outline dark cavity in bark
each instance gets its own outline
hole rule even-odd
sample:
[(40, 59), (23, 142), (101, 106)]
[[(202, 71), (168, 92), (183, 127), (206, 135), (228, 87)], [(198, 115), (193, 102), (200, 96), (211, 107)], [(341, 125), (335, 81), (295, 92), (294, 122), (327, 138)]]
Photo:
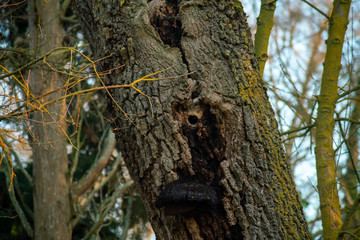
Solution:
[(190, 74), (189, 65), (183, 50), (181, 46), (181, 38), (183, 33), (182, 29), (182, 25), (180, 20), (178, 16), (179, 11), (178, 0), (154, 0), (149, 3), (149, 17), (151, 25), (155, 28), (164, 44), (166, 44), (172, 47), (178, 47), (182, 55), (182, 59), (183, 63), (187, 66), (189, 75)]
[(156, 30), (159, 33), (160, 37), (164, 43), (172, 47), (180, 47), (180, 44), (182, 32), (181, 27), (181, 23), (177, 16), (179, 11), (177, 1), (164, 1), (154, 0), (149, 3), (149, 15), (150, 21), (152, 25)]
[(217, 108), (201, 102), (197, 98), (191, 100), (191, 103), (181, 102), (173, 105), (172, 110), (174, 118), (180, 125), (181, 134), (186, 141), (190, 150), (192, 159), (192, 172), (187, 166), (179, 167), (176, 171), (179, 175), (180, 179), (170, 183), (162, 190), (156, 203), (156, 207), (160, 208), (164, 207), (164, 211), (166, 215), (180, 215), (184, 217), (193, 217), (202, 231), (201, 235), (205, 239), (243, 239), (242, 230), (240, 226), (229, 226), (227, 222), (226, 213), (221, 201), (223, 197), (223, 190), (219, 181), (223, 178), (223, 173), (219, 164), (225, 159), (226, 142), (224, 136), (224, 114)]
[(221, 133), (223, 128), (222, 117), (216, 115), (221, 115), (220, 111), (213, 109), (207, 104), (195, 103), (188, 106), (185, 104), (177, 104), (173, 109), (175, 119), (181, 123), (181, 133), (185, 139), (186, 139), (191, 152), (192, 160), (192, 167), (195, 173), (195, 174), (189, 172), (185, 169), (177, 169), (182, 177), (190, 179), (194, 181), (213, 186), (218, 188), (221, 171), (219, 169), (219, 164), (224, 159), (225, 145), (225, 141)]
[(160, 194), (159, 198), (156, 204), (157, 208), (165, 207), (165, 214), (172, 215), (195, 216), (193, 215), (203, 214), (210, 209), (215, 212), (219, 210), (222, 212), (218, 204), (222, 194), (219, 182), (221, 178), (220, 162), (224, 159), (225, 145), (225, 141), (222, 135), (223, 122), (220, 111), (213, 109), (207, 104), (191, 103), (192, 104), (178, 103), (173, 107), (174, 118), (178, 121), (181, 126), (181, 133), (186, 140), (191, 152), (193, 173), (186, 168), (178, 168), (176, 172), (180, 175), (180, 180), (168, 184)]

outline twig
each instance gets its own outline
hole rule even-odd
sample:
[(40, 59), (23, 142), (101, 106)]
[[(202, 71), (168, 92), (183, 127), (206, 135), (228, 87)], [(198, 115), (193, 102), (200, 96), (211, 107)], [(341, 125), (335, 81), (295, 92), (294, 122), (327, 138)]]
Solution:
[(343, 93), (338, 95), (338, 100), (342, 98), (351, 93), (360, 89), (360, 85), (358, 85), (349, 90), (344, 92)]
[(351, 153), (350, 148), (348, 144), (348, 141), (344, 139), (346, 139), (346, 135), (344, 131), (340, 122), (338, 123), (341, 134), (344, 140), (345, 145), (347, 149), (350, 154), (349, 153), (349, 158), (351, 162), (353, 170), (354, 173), (357, 179), (358, 183), (360, 183), (360, 178), (358, 174), (357, 170), (353, 157)]
[(0, 138), (2, 139), (6, 146), (8, 146), (9, 151), (11, 152), (15, 159), (15, 161), (17, 164), (20, 170), (28, 181), (29, 181), (30, 185), (32, 186), (33, 183), (32, 178), (30, 175), (23, 166), (21, 162), (17, 153), (13, 149), (11, 146), (11, 145), (0, 133)]
[(75, 153), (75, 155), (72, 159), (72, 162), (70, 170), (70, 183), (72, 186), (73, 182), (74, 174), (75, 174), (77, 167), (80, 154), (81, 144), (80, 138), (81, 136), (80, 131), (81, 133), (82, 127), (82, 115), (80, 118), (79, 124), (78, 133), (76, 137), (76, 144), (78, 149)]
[[(62, 100), (69, 97), (95, 91), (101, 90), (105, 90), (110, 94), (108, 90), (110, 89), (123, 88), (132, 88), (138, 92), (142, 94), (143, 94), (142, 91), (135, 87), (134, 85), (140, 82), (145, 81), (154, 81), (174, 79), (183, 76), (191, 74), (192, 73), (182, 75), (174, 76), (176, 77), (158, 78), (146, 78), (149, 76), (160, 73), (161, 72), (166, 70), (168, 69), (165, 69), (152, 74), (146, 75), (146, 76), (136, 80), (130, 84), (119, 85), (111, 86), (105, 86), (88, 89), (83, 90), (68, 94), (40, 105), (41, 106), (35, 107), (35, 106), (30, 109), (19, 112), (18, 111), (30, 103), (26, 103), (9, 113), (4, 116), (0, 116), (0, 121), (13, 117), (30, 113), (38, 109), (39, 108), (44, 108), (48, 105)], [(30, 101), (32, 102), (36, 100), (38, 100), (46, 96), (59, 90), (60, 89), (57, 89), (53, 91), (45, 94)], [(132, 121), (124, 111), (118, 106), (128, 119), (133, 123)], [(65, 87), (60, 88), (61, 89)]]
[(310, 129), (316, 125), (315, 123), (311, 124), (310, 124), (306, 126), (293, 129), (280, 133), (281, 136), (287, 135), (293, 133), (298, 132), (303, 130), (307, 130)]
[(4, 75), (0, 76), (0, 80), (11, 76), (24, 69), (30, 66), (35, 64), (36, 63), (43, 60), (45, 58), (50, 55), (55, 51), (59, 49), (55, 49), (51, 51), (40, 57), (39, 58), (32, 61), (26, 64), (15, 70), (14, 71)]
[(333, 120), (338, 121), (345, 121), (355, 124), (360, 124), (360, 121), (358, 121), (354, 119), (346, 118), (341, 118), (339, 117)]
[(307, 4), (322, 15), (326, 18), (328, 19), (326, 20), (330, 20), (330, 17), (323, 12), (314, 5), (309, 2), (306, 0), (300, 0)]

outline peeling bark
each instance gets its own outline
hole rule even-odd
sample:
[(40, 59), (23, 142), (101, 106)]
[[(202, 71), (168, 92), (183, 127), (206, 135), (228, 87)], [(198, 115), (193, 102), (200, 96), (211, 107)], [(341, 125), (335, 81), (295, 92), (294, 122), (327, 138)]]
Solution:
[[(112, 97), (127, 114), (131, 121), (123, 115), (111, 98), (107, 98), (111, 123), (130, 173), (143, 198), (149, 218), (158, 239), (310, 239), (296, 190), (282, 148), (276, 122), (263, 83), (260, 79), (250, 34), (243, 9), (239, 1), (147, 1), (141, 0), (127, 1), (123, 4), (110, 0), (94, 1), (76, 0), (78, 13), (86, 36), (96, 57), (113, 56), (99, 64), (102, 70), (109, 69), (125, 64), (124, 68), (115, 70), (105, 79), (106, 85), (127, 84), (151, 73), (171, 68), (157, 75), (161, 78), (183, 75), (170, 80), (140, 82), (136, 86), (143, 94), (131, 89), (110, 90)], [(191, 197), (207, 198), (214, 195), (194, 186), (216, 192), (214, 201), (206, 200), (217, 205), (195, 214), (184, 214), (166, 215), (164, 205), (154, 206), (165, 188), (176, 181), (184, 185), (178, 186), (182, 193), (178, 196), (170, 190), (167, 194), (175, 194), (165, 199), (172, 199), (174, 204), (179, 204), (179, 199), (188, 204)]]

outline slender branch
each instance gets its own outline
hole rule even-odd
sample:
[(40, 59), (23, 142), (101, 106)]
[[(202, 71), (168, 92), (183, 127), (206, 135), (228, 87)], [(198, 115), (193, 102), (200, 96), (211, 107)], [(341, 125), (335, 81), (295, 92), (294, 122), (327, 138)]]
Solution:
[(80, 138), (81, 136), (80, 131), (81, 133), (82, 127), (82, 115), (80, 118), (79, 124), (78, 133), (76, 137), (76, 141), (77, 149), (79, 149), (75, 152), (75, 156), (72, 158), (72, 162), (70, 170), (70, 183), (72, 186), (73, 182), (74, 174), (75, 174), (77, 167), (80, 154), (81, 144)]
[(81, 209), (78, 211), (77, 216), (72, 222), (72, 226), (73, 228), (76, 226), (80, 219), (83, 213), (86, 209), (89, 204), (95, 195), (96, 191), (97, 192), (114, 176), (118, 169), (118, 167), (123, 160), (123, 159), (120, 153), (119, 155), (112, 166), (112, 169), (105, 179), (94, 189), (92, 191), (88, 196), (84, 204), (81, 205)]
[[(12, 184), (9, 191), (9, 196), (12, 204), (14, 208), (18, 215), (19, 215), (20, 221), (29, 237), (33, 238), (33, 230), (25, 215), (16, 198), (15, 194), (15, 190)], [(7, 184), (10, 184), (10, 177), (8, 172), (12, 171), (7, 160), (6, 162), (5, 160), (8, 170), (9, 171), (3, 171), (6, 177), (6, 180)]]
[(77, 19), (75, 15), (68, 17), (63, 16), (62, 15), (61, 20), (64, 22), (75, 24), (78, 23)]
[(122, 234), (121, 235), (120, 240), (126, 240), (127, 238), (128, 231), (130, 224), (130, 220), (132, 213), (133, 199), (130, 197), (128, 200), (128, 205), (126, 209), (126, 213), (124, 221), (125, 222)]
[(20, 159), (18, 155), (14, 150), (9, 142), (0, 134), (0, 137), (3, 141), (8, 147), (9, 151), (11, 152), (15, 159), (16, 164), (17, 162), (18, 167), (25, 177), (29, 182), (32, 187), (32, 185), (33, 183), (32, 178), (30, 175), (23, 166)]
[(314, 123), (312, 124), (310, 124), (306, 126), (293, 129), (280, 133), (281, 136), (287, 135), (293, 133), (298, 132), (303, 130), (307, 130), (313, 128), (316, 124)]
[(360, 121), (354, 120), (356, 119), (344, 118), (339, 117), (334, 120), (336, 121), (345, 121), (355, 124), (360, 124)]
[[(14, 110), (4, 116), (0, 116), (0, 121), (6, 119), (13, 116), (17, 116), (29, 113), (47, 105), (58, 101), (62, 100), (67, 97), (71, 97), (74, 95), (94, 91), (101, 89), (94, 88), (89, 91), (89, 89), (84, 91), (76, 92), (75, 93), (66, 95), (60, 98), (58, 98), (43, 105), (38, 100), (45, 98), (47, 96), (62, 90), (69, 90), (78, 83), (89, 78), (89, 77), (83, 78), (77, 81), (71, 82), (65, 84), (61, 87), (54, 90), (48, 92), (42, 95), (37, 97), (33, 96), (29, 89), (25, 86), (19, 81), (18, 82), (23, 87), (25, 92), (29, 92), (29, 96), (34, 98), (26, 102)], [(51, 66), (45, 62), (47, 55), (45, 55), (39, 59), (44, 61), (53, 71), (60, 73), (66, 74), (71, 76), (72, 78), (79, 77), (79, 74), (83, 71), (89, 67), (85, 67), (75, 75), (71, 74), (68, 74), (64, 72), (58, 71)], [(47, 54), (50, 55), (53, 51), (69, 49), (77, 52), (79, 51), (73, 48), (68, 48), (60, 47), (54, 49)], [(10, 74), (16, 79), (17, 78), (13, 76), (16, 72), (21, 71), (23, 67), (22, 67), (4, 76), (0, 77), (0, 80)], [(31, 105), (32, 109), (19, 112), (21, 108)], [(100, 59), (96, 61), (92, 61), (92, 63), (98, 62), (110, 57), (108, 56), (105, 57)], [(40, 107), (36, 108), (32, 103), (37, 102)], [(8, 70), (2, 66), (0, 65), (4, 70)], [(130, 88), (130, 85), (126, 86)], [(121, 68), (121, 66), (117, 68)]]
[(28, 204), (25, 202), (24, 197), (19, 185), (18, 178), (15, 177), (13, 181), (14, 186), (18, 196), (20, 200), (21, 205), (22, 207), (25, 211), (30, 217), (33, 221), (34, 218), (34, 214), (33, 211), (29, 208)]
[(330, 17), (322, 11), (319, 9), (314, 5), (306, 0), (300, 0), (307, 4), (312, 8), (318, 12), (322, 15), (329, 20), (330, 20)]
[[(28, 55), (29, 55), (28, 51), (22, 48), (18, 47), (16, 48), (0, 48), (1, 51), (5, 51), (2, 53), (5, 54), (7, 52), (11, 52), (19, 54)], [(0, 58), (0, 60), (2, 56), (3, 56), (3, 54)]]
[(339, 94), (337, 100), (338, 100), (346, 96), (355, 91), (360, 90), (360, 85), (358, 85), (354, 87), (349, 90), (344, 92), (341, 94)]
[(29, 237), (33, 238), (33, 229), (32, 229), (30, 224), (26, 218), (26, 217), (22, 209), (16, 199), (15, 195), (15, 191), (12, 185), (12, 188), (9, 193), (9, 194), (12, 204), (14, 207), (16, 211), (19, 216), (21, 222), (23, 226)]
[(93, 233), (100, 227), (108, 213), (112, 208), (115, 204), (117, 199), (129, 188), (134, 184), (133, 180), (131, 180), (127, 182), (120, 188), (115, 192), (110, 203), (108, 205), (104, 212), (103, 212), (98, 220), (92, 227), (84, 238), (82, 238), (82, 240), (86, 240), (90, 238)]
[(350, 10), (351, 1), (334, 0), (333, 5), (333, 10), (331, 14), (331, 23), (328, 30), (328, 38), (320, 89), (320, 94), (318, 97), (318, 114), (316, 120), (316, 134), (315, 141), (316, 143), (315, 150), (317, 177), (323, 232), (323, 239), (335, 240), (342, 224), (341, 215), (341, 207), (340, 203), (336, 177), (336, 167), (335, 154), (333, 145), (335, 104), (337, 100), (338, 92), (338, 84), (341, 65), (341, 58), (345, 34), (348, 22), (348, 18)]
[[(11, 117), (15, 117), (21, 115), (28, 114), (38, 109), (41, 109), (53, 103), (63, 100), (63, 99), (82, 94), (95, 91), (107, 89), (118, 88), (131, 87), (131, 85), (116, 85), (118, 86), (113, 86), (99, 87), (83, 90), (71, 93), (55, 99), (45, 103), (37, 107), (35, 106), (30, 109), (18, 112), (20, 108), (26, 107), (24, 106), (29, 104), (27, 103), (26, 103), (21, 106), (8, 114), (5, 115), (0, 117), (0, 121)], [(32, 102), (36, 100), (38, 100), (46, 96), (58, 91), (60, 89), (58, 89), (48, 93), (47, 93), (31, 101)]]
[[(360, 178), (356, 168), (354, 160), (352, 154), (349, 154), (349, 158), (351, 162), (353, 170), (353, 172), (355, 175), (357, 179), (358, 183), (360, 183)], [(340, 131), (340, 132), (342, 136), (343, 139), (346, 139), (346, 135), (344, 131), (340, 122), (338, 123)], [(350, 148), (348, 144), (348, 141), (345, 140), (344, 142), (346, 147), (349, 153), (350, 152), (351, 152)]]
[(39, 58), (29, 62), (29, 63), (26, 64), (15, 70), (14, 71), (4, 75), (0, 76), (0, 80), (11, 76), (22, 70), (31, 66), (35, 64), (40, 61), (45, 60), (43, 59), (49, 56), (54, 52), (58, 50), (59, 50), (59, 48), (55, 48), (44, 55), (40, 57)]
[(100, 174), (102, 170), (108, 163), (112, 153), (115, 147), (116, 142), (114, 133), (110, 130), (109, 131), (108, 136), (105, 142), (105, 145), (102, 154), (87, 172), (85, 176), (82, 177), (79, 181), (74, 183), (73, 186), (72, 191), (74, 198), (78, 198), (81, 195), (92, 186)]
[(61, 5), (61, 10), (62, 16), (65, 16), (66, 11), (72, 1), (73, 0), (65, 0)]
[[(28, 114), (38, 109), (42, 109), (51, 104), (73, 96), (90, 92), (101, 90), (106, 90), (109, 94), (108, 90), (110, 89), (123, 88), (132, 88), (137, 91), (141, 94), (143, 94), (141, 90), (140, 90), (134, 86), (137, 83), (144, 81), (155, 81), (175, 79), (186, 75), (190, 75), (192, 73), (187, 73), (189, 74), (180, 75), (172, 77), (162, 78), (146, 78), (152, 74), (150, 74), (146, 76), (136, 80), (130, 84), (119, 85), (113, 86), (105, 86), (82, 90), (64, 95), (56, 99), (47, 102), (43, 104), (39, 104), (39, 106), (34, 106), (30, 109), (22, 111), (19, 112), (19, 110), (35, 100), (38, 100), (54, 92), (56, 92), (60, 89), (64, 88), (64, 86), (51, 92), (45, 94), (32, 100), (29, 102), (25, 103), (21, 106), (9, 113), (4, 116), (0, 116), (0, 121), (7, 119), (11, 117), (16, 117), (16, 116)], [(168, 69), (164, 69), (155, 73), (153, 73), (153, 75), (161, 72), (166, 70)], [(129, 119), (127, 114), (121, 110), (130, 121), (133, 122)], [(118, 107), (121, 109), (119, 106)]]
[(337, 240), (343, 239), (343, 237), (345, 234), (349, 234), (352, 235), (352, 234), (346, 231), (349, 229), (351, 221), (352, 220), (354, 215), (357, 213), (360, 206), (360, 195), (358, 195), (357, 199), (349, 210), (345, 216), (343, 223), (341, 227), (338, 235)]

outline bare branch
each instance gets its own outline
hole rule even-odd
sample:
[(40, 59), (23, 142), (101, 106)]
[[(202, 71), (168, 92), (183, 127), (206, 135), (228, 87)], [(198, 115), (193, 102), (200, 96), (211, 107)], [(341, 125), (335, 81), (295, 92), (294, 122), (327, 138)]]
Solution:
[(311, 124), (310, 124), (306, 126), (293, 129), (291, 129), (287, 131), (280, 133), (281, 136), (287, 135), (293, 133), (298, 132), (303, 130), (307, 130), (310, 129), (315, 126), (315, 123)]
[(100, 174), (102, 170), (108, 163), (115, 146), (116, 143), (115, 136), (111, 130), (110, 130), (107, 138), (105, 142), (105, 145), (103, 151), (101, 155), (93, 165), (87, 172), (85, 176), (82, 177), (79, 181), (74, 183), (72, 187), (72, 190), (74, 198), (78, 198), (81, 195), (92, 186)]
[(70, 4), (71, 4), (72, 0), (65, 0), (61, 5), (61, 10), (62, 16), (65, 16), (66, 11)]
[(121, 235), (120, 240), (125, 240), (127, 239), (128, 229), (129, 229), (132, 212), (133, 201), (135, 201), (131, 198), (129, 198), (128, 203), (128, 207), (127, 205), (126, 211), (125, 220), (124, 218), (125, 225), (123, 229), (123, 231)]
[(351, 233), (347, 232), (349, 229), (350, 224), (353, 217), (358, 211), (358, 210), (360, 206), (360, 197), (359, 195), (357, 199), (354, 203), (345, 216), (345, 218), (341, 227), (337, 238), (339, 240), (344, 238), (342, 237), (346, 234), (350, 234)]
[(99, 219), (93, 226), (84, 238), (82, 238), (82, 240), (86, 240), (90, 238), (93, 233), (96, 232), (99, 227), (100, 227), (108, 213), (112, 208), (115, 204), (117, 199), (129, 188), (134, 184), (133, 180), (131, 180), (127, 182), (120, 188), (114, 193), (111, 201), (108, 205), (104, 212), (101, 215)]
[(358, 85), (354, 87), (347, 91), (343, 92), (343, 93), (338, 95), (338, 100), (350, 94), (351, 93), (360, 89), (360, 85)]
[[(16, 198), (15, 194), (15, 190), (12, 184), (9, 192), (9, 196), (12, 204), (20, 219), (20, 221), (29, 237), (33, 238), (33, 230), (25, 215)], [(3, 171), (6, 177), (7, 184), (10, 184), (10, 180), (9, 171), (11, 171), (8, 161), (5, 161), (7, 165), (8, 171), (5, 170)]]
[[(360, 182), (360, 178), (358, 173), (357, 170), (355, 163), (355, 160), (354, 160), (352, 155), (350, 153), (349, 155), (349, 160), (351, 161), (352, 169), (353, 167), (353, 172), (355, 175), (358, 182), (359, 184)], [(341, 134), (343, 139), (347, 139), (346, 136), (346, 134), (340, 122), (338, 123), (340, 131)], [(344, 142), (346, 147), (349, 152), (351, 152), (350, 147), (347, 140), (345, 141)]]
[(329, 20), (330, 20), (330, 17), (322, 11), (319, 9), (314, 5), (306, 0), (300, 0), (307, 4), (312, 8), (318, 12), (322, 15)]
[(88, 205), (93, 198), (96, 192), (97, 192), (114, 176), (117, 171), (117, 169), (120, 164), (123, 160), (123, 159), (120, 153), (119, 155), (112, 166), (112, 169), (105, 179), (94, 189), (92, 191), (88, 196), (84, 204), (82, 204), (81, 209), (78, 211), (77, 216), (72, 222), (72, 227), (74, 228), (79, 221), (83, 213), (86, 209)]
[(25, 177), (29, 182), (32, 187), (33, 182), (32, 179), (32, 177), (30, 175), (23, 166), (18, 155), (11, 146), (11, 145), (7, 140), (6, 138), (1, 135), (0, 136), (1, 140), (2, 139), (6, 146), (8, 146), (8, 150), (11, 152), (15, 159), (17, 166), (24, 175)]
[[(73, 182), (74, 174), (75, 174), (77, 167), (80, 154), (80, 150), (76, 151), (75, 153), (75, 155), (72, 159), (72, 162), (70, 170), (70, 183), (72, 186)], [(80, 138), (81, 134), (78, 134), (77, 133), (76, 140), (76, 145), (79, 150), (81, 148), (81, 143)], [(78, 132), (80, 133), (82, 128), (82, 117), (81, 115), (79, 123), (79, 127)]]

